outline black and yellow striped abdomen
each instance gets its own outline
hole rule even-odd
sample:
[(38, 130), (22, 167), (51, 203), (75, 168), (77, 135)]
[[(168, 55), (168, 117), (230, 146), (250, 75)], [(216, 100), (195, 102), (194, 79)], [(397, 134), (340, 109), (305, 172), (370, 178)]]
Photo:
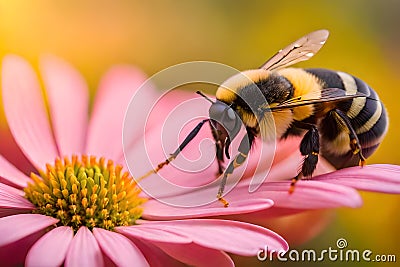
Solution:
[[(320, 80), (325, 88), (340, 88), (346, 91), (347, 94), (353, 94), (359, 92), (369, 96), (356, 98), (337, 103), (333, 106), (347, 115), (349, 121), (356, 133), (362, 148), (363, 155), (367, 158), (375, 151), (381, 142), (387, 131), (388, 125), (388, 119), (386, 111), (376, 92), (363, 81), (347, 73), (323, 69), (305, 69), (305, 71), (314, 75)], [(354, 156), (351, 150), (350, 145), (349, 131), (344, 125), (343, 120), (332, 112), (328, 112), (322, 117), (318, 119), (318, 123), (321, 139), (321, 154), (337, 168), (341, 168), (358, 165), (359, 161), (359, 157)], [(324, 106), (333, 104), (321, 104)]]

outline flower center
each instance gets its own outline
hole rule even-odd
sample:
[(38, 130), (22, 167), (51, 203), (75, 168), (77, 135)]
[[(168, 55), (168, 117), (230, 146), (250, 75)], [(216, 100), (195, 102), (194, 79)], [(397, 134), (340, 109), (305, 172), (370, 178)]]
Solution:
[(98, 160), (94, 157), (82, 156), (80, 160), (77, 156), (72, 156), (71, 160), (64, 158), (64, 160), (56, 159), (54, 165), (46, 164), (46, 171), (39, 171), (40, 176), (33, 173), (31, 175), (33, 182), (24, 189), (27, 199), (33, 203), (37, 208), (34, 213), (42, 214), (56, 218), (60, 220), (59, 225), (71, 226), (76, 232), (81, 226), (85, 226), (91, 229), (94, 227), (98, 227), (110, 230), (117, 226), (125, 226), (134, 224), (137, 219), (141, 217), (143, 210), (141, 206), (147, 199), (139, 197), (140, 190), (128, 172), (122, 172), (122, 166), (116, 165), (110, 159), (106, 165), (104, 157)]

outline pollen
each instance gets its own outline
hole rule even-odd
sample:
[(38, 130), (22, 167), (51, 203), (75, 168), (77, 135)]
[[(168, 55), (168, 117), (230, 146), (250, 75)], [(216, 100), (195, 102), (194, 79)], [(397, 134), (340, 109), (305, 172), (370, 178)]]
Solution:
[(26, 198), (36, 206), (35, 213), (51, 216), (60, 220), (58, 224), (72, 227), (76, 232), (81, 226), (85, 226), (92, 230), (95, 227), (111, 230), (118, 226), (126, 226), (135, 224), (135, 221), (141, 217), (143, 210), (142, 204), (147, 200), (139, 196), (141, 191), (128, 172), (123, 172), (121, 165), (115, 165), (113, 161), (102, 158), (83, 156), (79, 158), (75, 155), (70, 158), (56, 159), (54, 165), (46, 164), (46, 171), (39, 171), (39, 175), (32, 173), (31, 177), (33, 181), (24, 189)]

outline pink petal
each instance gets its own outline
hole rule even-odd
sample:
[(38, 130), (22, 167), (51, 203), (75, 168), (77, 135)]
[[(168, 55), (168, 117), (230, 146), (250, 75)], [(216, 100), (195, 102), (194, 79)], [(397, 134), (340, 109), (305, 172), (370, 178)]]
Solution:
[[(13, 137), (11, 132), (8, 126), (4, 127), (1, 127), (0, 134), (0, 154), (10, 163), (16, 168), (26, 174), (28, 174), (35, 171), (35, 169), (31, 162), (28, 160), (18, 145)], [(16, 180), (13, 184), (20, 188), (25, 187), (26, 183)], [(5, 181), (4, 177), (0, 176), (0, 181), (9, 184), (11, 182)], [(21, 183), (25, 184), (24, 186), (16, 185), (16, 183)], [(6, 124), (5, 122), (1, 124)]]
[(130, 266), (133, 264), (136, 266), (149, 266), (145, 258), (141, 252), (129, 239), (118, 233), (113, 232), (109, 231), (99, 228), (94, 228), (93, 233), (95, 237), (103, 252), (118, 266)]
[(387, 164), (376, 164), (372, 165), (368, 165), (363, 167), (352, 167), (343, 169), (330, 173), (315, 177), (315, 179), (324, 182), (331, 184), (337, 184), (352, 187), (361, 190), (377, 192), (399, 194), (400, 192), (400, 166)]
[[(249, 193), (249, 184), (253, 181), (249, 179), (241, 179), (238, 184), (235, 184), (236, 180), (241, 178), (239, 174), (235, 173), (230, 176), (226, 188), (226, 194), (225, 199), (230, 203), (230, 207), (224, 210), (221, 203), (216, 201), (216, 196), (219, 186), (219, 180), (209, 186), (190, 191), (184, 188), (180, 192), (171, 190), (170, 196), (156, 196), (155, 200), (150, 200), (144, 214), (145, 218), (159, 219), (180, 218), (187, 218), (191, 215), (196, 217), (200, 217), (204, 215), (213, 216), (219, 211), (218, 207), (222, 209), (220, 215), (235, 214), (237, 209), (244, 213), (246, 204), (255, 204), (255, 206), (249, 207), (248, 212), (253, 212), (252, 209), (266, 209), (267, 207), (258, 206), (263, 199), (267, 201), (273, 200), (274, 206), (287, 209), (312, 209), (329, 208), (345, 206), (354, 207), (359, 207), (362, 203), (361, 199), (357, 191), (351, 188), (345, 186), (337, 185), (328, 186), (324, 183), (312, 180), (306, 181), (299, 181), (296, 187), (294, 194), (289, 194), (290, 181), (287, 181), (288, 177), (293, 177), (296, 168), (282, 166), (282, 168), (273, 168), (266, 180), (282, 179), (286, 177), (286, 181), (280, 182), (263, 182), (255, 192)], [(168, 193), (168, 187), (164, 187), (166, 192), (163, 193)], [(179, 208), (180, 207), (191, 207), (189, 209)], [(292, 164), (293, 160), (289, 160), (288, 164)], [(209, 213), (208, 215), (206, 209), (210, 207)], [(317, 173), (322, 172), (326, 170), (318, 170)], [(230, 193), (228, 188), (233, 188)], [(233, 210), (229, 211), (231, 207)]]
[(357, 191), (349, 187), (340, 185), (328, 184), (320, 181), (310, 180), (303, 180), (297, 182), (294, 193), (290, 194), (288, 192), (290, 185), (290, 181), (278, 182), (266, 182), (262, 184), (258, 190), (253, 193), (248, 193), (248, 187), (245, 183), (241, 183), (224, 197), (229, 201), (230, 195), (234, 196), (238, 194), (245, 195), (246, 193), (248, 198), (258, 198), (262, 197), (270, 199), (274, 202), (274, 207), (290, 209), (311, 209), (332, 208), (345, 206), (354, 208), (362, 206), (362, 200)]
[(46, 110), (40, 88), (39, 82), (31, 66), (23, 59), (17, 56), (6, 56), (3, 61), (2, 81), (4, 109), (9, 127), (16, 141), (27, 158), (39, 169), (44, 168), (46, 163), (53, 162), (58, 153), (53, 137), (47, 117)]
[(27, 213), (31, 213), (31, 210), (26, 209), (8, 208), (0, 208), (0, 218), (6, 217), (14, 215)]
[(280, 181), (284, 180), (285, 181), (290, 180), (297, 175), (298, 171), (301, 167), (302, 158), (299, 151), (295, 151), (295, 152), (287, 154), (285, 159), (275, 164), (270, 170), (266, 177), (257, 178), (258, 174), (253, 177), (250, 183), (253, 187), (257, 187), (252, 184), (257, 184), (257, 180), (261, 180), (262, 182), (262, 178), (266, 178), (264, 180), (265, 182), (276, 181)]
[[(249, 192), (253, 192), (257, 190), (259, 186), (265, 182), (276, 181), (285, 181), (290, 180), (297, 175), (302, 166), (303, 158), (300, 153), (299, 148), (299, 138), (289, 138), (285, 140), (278, 143), (272, 166), (266, 165), (271, 168), (265, 171), (261, 167), (259, 172), (251, 176), (251, 180), (246, 183), (249, 183)], [(313, 174), (313, 178), (318, 175), (330, 172), (337, 170), (321, 156), (319, 159), (316, 169)], [(249, 177), (243, 177), (244, 179)], [(262, 164), (262, 161), (259, 163)]]
[(291, 136), (286, 139), (277, 142), (276, 146), (277, 144), (276, 150), (274, 156), (274, 161), (273, 163), (274, 165), (286, 160), (289, 157), (287, 156), (299, 151), (300, 141), (301, 143), (301, 137), (295, 136)]
[[(179, 91), (172, 91), (163, 96), (153, 108), (149, 115), (146, 130), (143, 137), (135, 142), (133, 146), (126, 146), (129, 136), (124, 133), (125, 156), (131, 171), (134, 177), (139, 177), (151, 169), (175, 151), (179, 144), (186, 136), (200, 121), (208, 116), (209, 103), (204, 100), (199, 98), (195, 93), (191, 93)], [(177, 158), (177, 159), (163, 169), (159, 174), (167, 181), (176, 185), (192, 187), (206, 184), (215, 179), (215, 175), (217, 168), (216, 162), (212, 162), (215, 157), (215, 146), (211, 140), (212, 136), (210, 130), (209, 125), (205, 124), (195, 139), (193, 139)], [(147, 187), (160, 184), (160, 177), (155, 174), (143, 181), (143, 186)], [(132, 105), (128, 109), (125, 125), (132, 124), (131, 121), (137, 117), (136, 107)], [(163, 191), (163, 186), (155, 186), (150, 190), (158, 195), (158, 193)], [(144, 127), (139, 125), (143, 136)], [(199, 168), (204, 170), (199, 172)]]
[[(215, 198), (213, 203), (205, 205), (199, 206), (177, 207), (170, 204), (165, 204), (156, 200), (151, 199), (144, 204), (144, 209), (143, 218), (153, 220), (166, 220), (190, 218), (194, 218), (214, 216), (248, 213), (262, 210), (270, 208), (274, 203), (268, 199), (255, 199), (241, 198), (230, 199), (229, 208), (226, 208)], [(177, 196), (173, 199), (162, 199), (167, 203), (179, 203), (177, 202), (185, 203), (186, 198), (188, 200), (186, 203), (189, 204), (191, 198), (195, 198), (205, 191), (210, 195), (215, 197), (216, 191), (214, 190), (200, 190), (181, 196)]]
[(116, 228), (116, 232), (132, 237), (139, 239), (144, 240), (155, 242), (162, 242), (173, 243), (186, 244), (191, 242), (191, 239), (178, 233), (166, 231), (165, 229), (154, 228), (152, 227), (150, 228), (145, 225), (137, 225), (133, 226), (122, 226)]
[[(303, 244), (319, 235), (322, 231), (326, 229), (330, 223), (334, 221), (336, 211), (331, 209), (322, 209), (318, 210), (313, 210), (305, 211), (287, 216), (281, 216), (273, 218), (263, 216), (262, 212), (259, 213), (258, 221), (251, 220), (254, 223), (261, 225), (278, 233), (283, 236), (288, 243), (292, 246), (297, 246)], [(255, 217), (252, 214), (252, 219)]]
[(2, 177), (8, 182), (22, 188), (27, 186), (28, 182), (32, 181), (31, 180), (30, 178), (20, 171), (3, 157), (0, 154), (0, 176)]
[(71, 242), (73, 238), (73, 231), (70, 227), (62, 226), (61, 227), (57, 227), (46, 234), (37, 241), (32, 247), (29, 251), (25, 261), (26, 266), (61, 266), (64, 262), (67, 251)]
[[(166, 91), (163, 95), (158, 95), (150, 112), (146, 122), (148, 125), (150, 131), (152, 127), (160, 127), (160, 118), (167, 118), (175, 109), (178, 114), (172, 113), (175, 115), (186, 117), (182, 112), (181, 108), (183, 108), (186, 113), (190, 113), (188, 117), (193, 118), (192, 114), (197, 117), (198, 116), (207, 116), (210, 104), (201, 97), (195, 93), (186, 91), (178, 90)], [(187, 107), (185, 106), (185, 102), (187, 102)]]
[(90, 230), (82, 225), (78, 230), (70, 244), (66, 257), (65, 264), (66, 267), (71, 266), (91, 266), (95, 267), (100, 266), (104, 266), (103, 257), (99, 246), (95, 238)]
[(175, 267), (184, 267), (188, 266), (176, 260), (170, 256), (168, 255), (162, 250), (161, 249), (150, 242), (141, 241), (137, 239), (132, 240), (133, 238), (130, 240), (138, 247), (145, 257), (148, 262), (150, 266)]
[(254, 256), (261, 249), (265, 246), (276, 251), (287, 250), (288, 246), (285, 240), (277, 234), (265, 228), (247, 223), (227, 220), (207, 219), (195, 219), (191, 220), (161, 221), (144, 221), (141, 224), (149, 229), (162, 229), (165, 231), (175, 232), (184, 235), (193, 240), (193, 242), (201, 246), (214, 249), (245, 256)]
[(41, 61), (41, 70), (49, 101), (51, 116), (51, 120), (60, 155), (61, 156), (76, 154), (80, 154), (84, 152), (84, 144), (86, 137), (86, 130), (88, 122), (88, 108), (89, 100), (88, 89), (85, 81), (78, 71), (73, 68), (70, 64), (54, 56), (44, 56)]
[[(196, 137), (175, 160), (161, 170), (157, 175), (153, 175), (143, 180), (140, 184), (145, 190), (151, 192), (152, 196), (157, 197), (164, 195), (176, 194), (175, 190), (179, 190), (183, 187), (191, 187), (190, 190), (196, 187), (210, 183), (216, 179), (217, 165), (213, 160), (215, 156), (215, 146), (211, 141), (211, 135), (208, 126), (206, 124)], [(170, 153), (174, 152), (178, 146), (177, 136), (172, 132), (165, 128), (165, 132), (154, 130), (152, 130), (143, 138), (130, 149), (124, 151), (129, 169), (134, 177), (139, 177), (153, 168), (166, 159)], [(186, 136), (201, 119), (198, 119), (188, 124), (181, 132), (180, 137), (182, 142)], [(169, 125), (171, 128), (180, 129), (180, 125), (179, 118), (174, 118), (174, 126)], [(167, 144), (162, 145), (160, 137), (166, 135), (165, 139), (169, 146), (165, 147)], [(159, 127), (153, 127), (155, 130)]]
[(219, 267), (228, 266), (234, 266), (234, 263), (230, 257), (224, 252), (212, 249), (207, 248), (193, 243), (184, 245), (176, 244), (169, 244), (161, 243), (156, 245), (172, 257), (177, 259), (182, 262), (191, 266), (202, 266), (206, 267), (211, 266), (221, 266)]
[(25, 237), (38, 231), (57, 223), (59, 220), (48, 216), (37, 214), (19, 214), (6, 217), (0, 218), (0, 236), (3, 236), (0, 240), (0, 246), (9, 244)]
[(35, 206), (29, 201), (25, 198), (23, 196), (22, 191), (1, 183), (0, 184), (0, 209), (7, 208), (5, 209), (9, 208), (24, 209), (31, 210), (35, 209)]
[[(119, 160), (122, 156), (122, 132), (124, 116), (129, 103), (132, 97), (146, 79), (144, 74), (135, 68), (127, 66), (119, 66), (113, 68), (105, 75), (100, 84), (88, 130), (88, 137), (86, 147), (86, 152), (93, 155), (102, 156), (115, 160)], [(145, 117), (142, 113), (142, 107), (137, 106), (137, 121), (134, 121), (132, 127), (136, 127), (137, 134), (142, 134)], [(151, 87), (144, 90), (140, 91), (153, 100)], [(144, 97), (143, 105), (148, 104), (148, 100)], [(132, 138), (136, 138), (134, 135)]]
[(282, 141), (274, 143), (269, 144), (264, 142), (260, 139), (256, 139), (248, 157), (248, 165), (243, 175), (242, 174), (243, 179), (254, 178), (255, 173), (260, 174), (264, 173), (268, 180), (269, 178), (270, 172), (274, 170), (275, 166), (286, 160), (288, 156), (292, 154), (298, 150), (300, 139), (296, 137), (291, 137)]
[(35, 243), (38, 239), (46, 233), (46, 229), (42, 229), (32, 234), (30, 234), (18, 240), (8, 244), (0, 247), (0, 260), (1, 266), (24, 266), (25, 259), (27, 254), (29, 250)]

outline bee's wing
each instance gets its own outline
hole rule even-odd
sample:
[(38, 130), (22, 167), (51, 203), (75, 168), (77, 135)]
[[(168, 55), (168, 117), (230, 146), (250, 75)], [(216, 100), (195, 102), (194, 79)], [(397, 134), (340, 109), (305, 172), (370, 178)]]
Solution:
[(317, 30), (306, 35), (297, 40), (279, 51), (260, 67), (267, 70), (274, 70), (285, 67), (303, 61), (307, 60), (316, 54), (325, 43), (329, 35), (329, 31), (325, 30)]
[(301, 97), (302, 96), (290, 99), (276, 106), (267, 108), (272, 111), (285, 109), (297, 107), (307, 105), (320, 103), (327, 102), (334, 102), (346, 100), (361, 97), (368, 97), (369, 95), (358, 92), (350, 95), (346, 94), (345, 90), (338, 88), (325, 88), (321, 90), (321, 97), (314, 99), (306, 99), (302, 100)]

